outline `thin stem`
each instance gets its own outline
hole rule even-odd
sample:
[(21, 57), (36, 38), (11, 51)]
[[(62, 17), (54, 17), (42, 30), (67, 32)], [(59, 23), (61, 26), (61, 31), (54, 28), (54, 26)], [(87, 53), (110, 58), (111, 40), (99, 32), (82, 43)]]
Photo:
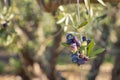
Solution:
[(78, 26), (80, 23), (80, 13), (79, 4), (79, 0), (77, 0), (77, 5), (78, 17)]

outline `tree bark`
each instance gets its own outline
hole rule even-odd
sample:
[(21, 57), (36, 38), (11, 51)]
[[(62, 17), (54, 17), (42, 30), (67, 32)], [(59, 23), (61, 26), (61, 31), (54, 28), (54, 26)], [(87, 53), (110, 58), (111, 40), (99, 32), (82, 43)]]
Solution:
[(115, 60), (114, 67), (112, 71), (112, 79), (110, 80), (120, 80), (120, 60), (119, 62), (120, 58), (120, 52), (118, 53), (117, 54)]
[[(117, 39), (118, 39), (116, 43), (115, 44), (115, 48), (119, 51), (116, 52), (115, 59), (114, 67), (112, 71), (112, 79), (110, 80), (120, 80), (120, 50), (119, 52), (120, 48), (120, 33), (119, 29), (120, 31), (120, 26), (114, 26), (115, 28)], [(118, 13), (120, 10), (119, 11), (120, 7), (116, 5), (117, 6), (113, 7), (114, 11), (111, 17), (111, 19), (115, 19), (110, 22), (113, 24), (115, 24), (117, 20), (120, 20), (118, 19), (119, 17), (118, 18), (119, 13)], [(115, 53), (114, 52), (114, 54), (115, 54)]]
[[(56, 61), (58, 57), (60, 52), (59, 47), (61, 42), (62, 36), (62, 32), (61, 32), (58, 34), (58, 33), (61, 29), (62, 27), (60, 25), (56, 25), (57, 30), (55, 31), (54, 35), (55, 35), (53, 40), (53, 44), (50, 48), (46, 48), (45, 53), (44, 51), (44, 55), (42, 55), (38, 62), (39, 62), (40, 66), (40, 67), (42, 70), (46, 75), (49, 80), (62, 80), (65, 79), (61, 77), (60, 74), (59, 75), (55, 67), (56, 65)], [(47, 54), (46, 50), (47, 52), (49, 49), (49, 54)], [(57, 33), (58, 35), (56, 35)]]
[[(52, 47), (50, 48), (51, 56), (49, 62), (51, 65), (50, 64), (50, 69), (51, 69), (49, 73), (51, 73), (49, 75), (49, 79), (52, 80), (57, 80), (57, 77), (55, 76), (59, 76), (55, 74), (57, 73), (55, 66), (56, 66), (56, 61), (59, 55), (60, 49), (59, 51), (59, 47), (61, 42), (62, 34), (62, 32), (59, 32), (61, 33), (54, 37), (53, 43), (54, 42)], [(61, 27), (60, 25), (56, 25), (57, 29), (55, 33), (56, 34), (60, 31)]]

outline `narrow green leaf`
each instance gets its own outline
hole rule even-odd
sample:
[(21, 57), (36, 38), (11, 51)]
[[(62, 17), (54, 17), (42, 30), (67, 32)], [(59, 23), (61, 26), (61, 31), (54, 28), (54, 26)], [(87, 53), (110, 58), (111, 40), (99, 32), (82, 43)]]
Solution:
[(88, 46), (88, 54), (87, 52), (88, 56), (90, 56), (93, 51), (94, 45), (94, 40), (92, 40)]
[(92, 57), (88, 57), (91, 59), (94, 59), (98, 56), (90, 56)]
[(96, 0), (104, 6), (106, 6), (106, 4), (102, 1), (104, 0)]
[(63, 18), (57, 21), (57, 24), (60, 24), (65, 21), (66, 17), (64, 16)]
[(62, 42), (62, 44), (63, 46), (68, 47), (69, 46), (66, 42)]
[(71, 15), (69, 15), (69, 17), (71, 21), (73, 26), (75, 25), (74, 21)]
[(95, 20), (99, 21), (106, 18), (107, 16), (107, 14), (104, 14), (98, 17), (95, 17), (97, 18), (93, 21), (97, 21)]
[(83, 27), (89, 23), (86, 21), (85, 21), (79, 25), (78, 28), (78, 29)]
[(98, 49), (91, 54), (91, 55), (96, 56), (96, 55), (101, 53), (106, 50), (103, 48), (99, 48), (101, 49)]

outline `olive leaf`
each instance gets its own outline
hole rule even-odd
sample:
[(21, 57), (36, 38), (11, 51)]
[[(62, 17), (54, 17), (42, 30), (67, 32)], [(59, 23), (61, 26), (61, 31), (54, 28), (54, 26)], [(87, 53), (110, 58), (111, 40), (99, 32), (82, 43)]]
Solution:
[(66, 27), (67, 26), (69, 22), (69, 17), (67, 15), (65, 22)]
[(91, 13), (89, 13), (91, 18), (93, 15), (93, 11), (92, 7), (91, 7), (89, 12)]
[(104, 50), (105, 52), (105, 48), (101, 48), (99, 49), (98, 49), (91, 54), (93, 56), (94, 56), (103, 52)]
[(66, 32), (68, 28), (68, 26), (64, 26), (64, 32)]
[(85, 5), (88, 11), (90, 11), (90, 0), (84, 0)]
[(89, 43), (88, 48), (88, 50), (87, 55), (90, 56), (93, 51), (95, 41), (94, 43), (94, 40), (93, 40)]
[(3, 9), (2, 14), (7, 14), (7, 8), (6, 5)]
[(79, 25), (78, 28), (78, 29), (83, 27), (89, 23), (86, 21), (85, 21)]
[(61, 11), (65, 11), (63, 6), (59, 6), (59, 10)]
[(66, 47), (70, 46), (65, 42), (62, 42), (61, 44)]
[(104, 6), (106, 6), (106, 4), (102, 1), (104, 0), (96, 0)]
[(3, 15), (0, 13), (0, 19), (4, 19)]
[(71, 21), (73, 26), (75, 26), (74, 19), (73, 21), (72, 15), (68, 15), (70, 19), (70, 21)]
[(14, 16), (14, 14), (11, 14), (8, 18), (7, 20), (11, 20)]
[(64, 22), (66, 18), (65, 15), (63, 18), (57, 21), (57, 24), (60, 24)]

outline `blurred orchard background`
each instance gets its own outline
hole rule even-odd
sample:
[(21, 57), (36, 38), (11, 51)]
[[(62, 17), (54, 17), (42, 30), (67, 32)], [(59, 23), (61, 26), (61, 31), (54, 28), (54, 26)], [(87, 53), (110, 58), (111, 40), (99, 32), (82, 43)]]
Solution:
[[(120, 80), (120, 5), (119, 0), (104, 0), (104, 2), (101, 0), (79, 0), (79, 2), (77, 5), (77, 0), (0, 0), (0, 80)], [(62, 42), (65, 42), (66, 33), (70, 31), (76, 32), (81, 32), (89, 38), (93, 38), (95, 41), (95, 48), (103, 47), (106, 50), (100, 54), (94, 59), (91, 60), (85, 64), (80, 66), (75, 65), (71, 61), (71, 53), (70, 49), (62, 45)], [(76, 17), (80, 19), (80, 23), (85, 22), (83, 21), (88, 21), (88, 23), (85, 27), (75, 30), (74, 30), (73, 26), (73, 21), (76, 26), (77, 22)], [(69, 14), (71, 17), (68, 23), (67, 18), (64, 24), (63, 20), (64, 16), (68, 16)]]

